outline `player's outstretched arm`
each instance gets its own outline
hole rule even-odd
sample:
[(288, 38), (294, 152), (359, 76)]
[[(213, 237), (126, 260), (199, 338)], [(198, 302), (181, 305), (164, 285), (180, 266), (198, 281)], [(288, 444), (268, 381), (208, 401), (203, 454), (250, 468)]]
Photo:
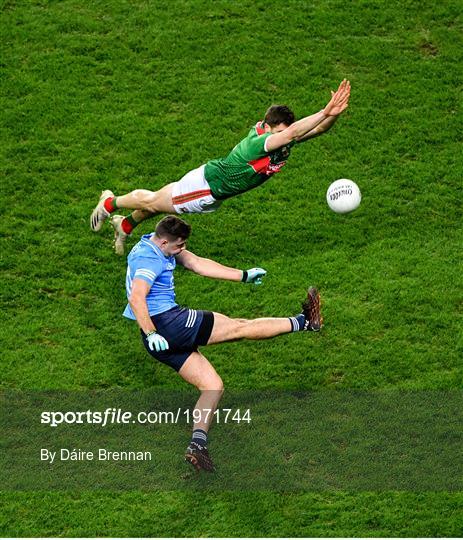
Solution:
[[(321, 135), (330, 129), (338, 119), (340, 115), (348, 106), (350, 95), (350, 82), (345, 80), (344, 80), (339, 87), (337, 92), (331, 92), (332, 96), (331, 100), (324, 110), (326, 112), (328, 109), (329, 115), (315, 127), (297, 139), (298, 143)], [(336, 94), (338, 94), (338, 98), (335, 98)]]
[(350, 82), (345, 79), (340, 83), (337, 92), (332, 92), (332, 96), (326, 107), (319, 112), (307, 117), (300, 119), (281, 132), (272, 134), (266, 141), (266, 150), (270, 152), (295, 140), (300, 142), (307, 139), (308, 134), (323, 124), (323, 129), (316, 134), (319, 135), (333, 125), (337, 117), (347, 108), (350, 95)]
[(215, 261), (198, 256), (187, 250), (183, 250), (176, 258), (177, 262), (187, 269), (205, 277), (250, 283), (260, 284), (266, 271), (260, 268), (254, 268), (246, 271), (225, 266)]

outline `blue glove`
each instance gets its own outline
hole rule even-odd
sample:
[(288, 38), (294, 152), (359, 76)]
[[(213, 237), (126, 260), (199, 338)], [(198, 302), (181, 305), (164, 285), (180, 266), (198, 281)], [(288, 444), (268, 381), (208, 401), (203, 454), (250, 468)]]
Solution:
[(247, 270), (243, 271), (243, 276), (241, 281), (245, 283), (254, 283), (252, 284), (260, 285), (262, 282), (263, 277), (265, 276), (267, 272), (263, 269), (261, 268), (254, 268)]
[(149, 347), (151, 351), (156, 350), (156, 352), (164, 351), (169, 349), (169, 345), (166, 339), (159, 334), (155, 331), (152, 331), (146, 334), (146, 339)]

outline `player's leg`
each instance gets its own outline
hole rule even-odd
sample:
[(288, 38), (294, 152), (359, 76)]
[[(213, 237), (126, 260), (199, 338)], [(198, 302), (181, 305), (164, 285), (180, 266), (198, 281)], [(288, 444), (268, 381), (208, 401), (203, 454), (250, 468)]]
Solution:
[(185, 213), (206, 213), (215, 211), (221, 203), (212, 196), (210, 188), (204, 176), (204, 165), (189, 172), (178, 181), (168, 185), (155, 192), (142, 189), (135, 190), (125, 195), (116, 197), (111, 191), (107, 190), (103, 192), (97, 205), (90, 216), (90, 225), (93, 231), (98, 232), (107, 218), (119, 209), (131, 209), (135, 210), (132, 214), (126, 217), (119, 215), (114, 215), (110, 221), (114, 229), (115, 239), (114, 244), (116, 253), (123, 254), (126, 240), (136, 226), (144, 220), (160, 213), (180, 214)]
[[(178, 373), (184, 380), (198, 388), (201, 394), (195, 406), (195, 410), (201, 411), (201, 417), (198, 413), (194, 419), (194, 429), (202, 429), (207, 433), (213, 418), (213, 414), (223, 393), (223, 384), (222, 380), (214, 368), (201, 352), (197, 351), (192, 353), (182, 366)], [(207, 411), (213, 412), (207, 415)]]
[(110, 217), (110, 223), (114, 231), (114, 247), (116, 254), (124, 256), (126, 240), (131, 234), (134, 228), (140, 224), (143, 221), (157, 215), (147, 210), (136, 210), (126, 217), (116, 214)]
[(223, 384), (222, 380), (208, 360), (198, 351), (192, 352), (178, 372), (181, 377), (189, 383), (197, 387), (201, 394), (194, 408), (192, 415), (194, 423), (192, 437), (184, 458), (196, 468), (211, 471), (215, 470), (207, 449), (207, 437), (210, 426), (214, 417), (214, 413), (221, 398), (223, 393)]
[(137, 224), (141, 223), (143, 221), (152, 217), (157, 214), (151, 212), (147, 210), (136, 210), (131, 213), (131, 215)]
[(100, 230), (104, 222), (111, 214), (119, 209), (135, 209), (128, 217), (116, 214), (111, 217), (110, 222), (114, 230), (114, 247), (117, 254), (124, 255), (126, 240), (136, 226), (146, 219), (148, 219), (160, 213), (177, 213), (172, 203), (172, 183), (155, 192), (141, 189), (135, 190), (125, 195), (116, 197), (112, 192), (108, 190), (103, 192), (98, 204), (93, 211), (90, 219), (90, 223), (92, 230), (96, 231)]
[[(105, 220), (113, 213), (120, 209), (144, 210), (154, 215), (162, 212), (169, 213), (176, 213), (172, 203), (172, 188), (173, 184), (168, 184), (159, 190), (154, 192), (149, 190), (139, 189), (133, 191), (125, 195), (115, 197), (112, 191), (108, 190), (103, 191), (97, 205), (93, 211), (90, 218), (90, 223), (91, 229), (95, 232), (100, 230)], [(147, 216), (146, 212), (142, 215)]]
[(176, 213), (176, 212), (172, 203), (172, 190), (174, 183), (170, 183), (157, 191), (153, 191), (142, 189), (137, 189), (125, 195), (115, 197), (113, 202), (115, 209), (120, 208), (126, 209), (141, 210), (147, 211), (153, 215), (161, 213)]
[(283, 334), (302, 330), (319, 331), (323, 322), (320, 311), (320, 296), (318, 292), (315, 288), (311, 287), (308, 291), (307, 297), (302, 304), (302, 312), (294, 317), (282, 318), (261, 318), (249, 320), (243, 319), (233, 319), (218, 313), (214, 313), (214, 324), (207, 344), (212, 344), (242, 339), (248, 339), (255, 340), (271, 338)]
[(116, 196), (109, 190), (103, 191), (97, 205), (91, 215), (90, 224), (93, 231), (99, 231), (103, 223), (109, 215), (120, 209), (143, 210), (144, 214), (135, 215), (135, 219), (147, 216), (147, 212), (153, 215), (160, 213), (197, 213), (214, 211), (220, 204), (211, 194), (210, 188), (204, 174), (205, 167), (201, 166), (187, 173), (177, 182), (170, 183), (157, 191), (152, 191), (144, 189), (137, 189), (125, 195)]
[(262, 318), (250, 320), (244, 319), (236, 319), (230, 318), (222, 314), (214, 312), (214, 325), (208, 344), (213, 344), (242, 339), (254, 339), (254, 340), (271, 338), (292, 331), (292, 324), (289, 318)]

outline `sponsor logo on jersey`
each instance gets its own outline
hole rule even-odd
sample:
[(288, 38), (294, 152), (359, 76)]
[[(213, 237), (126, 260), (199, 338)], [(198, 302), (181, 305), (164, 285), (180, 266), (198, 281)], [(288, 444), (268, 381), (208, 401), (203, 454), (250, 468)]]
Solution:
[(260, 174), (264, 174), (268, 176), (272, 175), (280, 171), (282, 167), (287, 163), (285, 161), (278, 163), (272, 163), (270, 156), (266, 156), (249, 162), (249, 165), (253, 168), (256, 173)]

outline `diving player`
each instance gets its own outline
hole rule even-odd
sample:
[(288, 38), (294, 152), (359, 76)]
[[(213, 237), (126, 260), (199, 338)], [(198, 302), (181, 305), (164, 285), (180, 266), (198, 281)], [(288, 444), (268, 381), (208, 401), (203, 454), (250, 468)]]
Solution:
[(330, 129), (340, 115), (348, 106), (350, 94), (350, 81), (343, 80), (327, 105), (319, 112), (296, 121), (293, 112), (285, 105), (273, 105), (267, 111), (264, 118), (253, 127), (246, 138), (236, 145), (227, 157), (212, 160), (186, 174), (181, 180), (169, 184), (156, 191), (137, 189), (125, 195), (116, 196), (109, 190), (103, 191), (99, 201), (90, 218), (91, 229), (96, 232), (100, 230), (105, 220), (119, 209), (131, 209), (135, 211), (127, 217), (119, 215), (113, 215), (110, 221), (115, 233), (115, 251), (122, 256), (127, 237), (140, 222), (159, 213), (181, 214), (186, 213), (206, 213), (215, 211), (226, 199), (243, 193), (260, 185), (279, 172), (285, 164), (294, 145), (318, 136)]

